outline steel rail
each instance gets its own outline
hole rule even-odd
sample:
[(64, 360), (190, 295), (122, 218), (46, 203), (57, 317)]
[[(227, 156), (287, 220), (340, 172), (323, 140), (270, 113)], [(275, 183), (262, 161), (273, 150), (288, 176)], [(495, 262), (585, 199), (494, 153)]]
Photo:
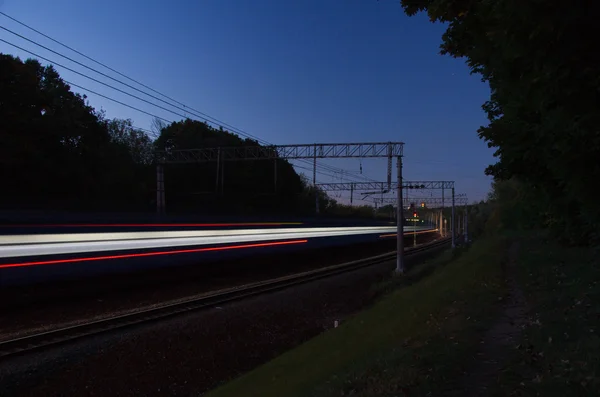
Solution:
[[(56, 329), (12, 339), (0, 342), (0, 359), (58, 345), (66, 342), (131, 326), (165, 319), (181, 314), (275, 291), (370, 266), (395, 259), (396, 251), (363, 259), (291, 275), (256, 283), (249, 284), (192, 297), (188, 299), (143, 309), (130, 313), (105, 318), (71, 326)], [(449, 237), (438, 241), (407, 249), (405, 253), (407, 256), (441, 247), (450, 242)]]

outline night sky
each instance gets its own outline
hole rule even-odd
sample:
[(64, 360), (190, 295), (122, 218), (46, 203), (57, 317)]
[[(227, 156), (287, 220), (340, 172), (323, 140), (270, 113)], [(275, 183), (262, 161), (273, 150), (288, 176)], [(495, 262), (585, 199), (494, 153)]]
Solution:
[[(405, 141), (405, 178), (409, 180), (455, 180), (458, 193), (466, 193), (471, 201), (483, 199), (490, 188), (490, 179), (483, 174), (484, 168), (494, 161), (491, 149), (477, 137), (476, 129), (487, 121), (481, 107), (489, 95), (489, 87), (476, 75), (471, 75), (463, 60), (440, 55), (439, 51), (444, 25), (430, 23), (424, 14), (408, 19), (397, 0), (312, 0), (292, 1), (270, 0), (129, 1), (106, 0), (102, 2), (67, 0), (0, 0), (1, 11), (186, 105), (272, 143), (287, 143)], [(322, 183), (367, 179), (386, 180), (386, 160), (351, 160), (320, 161), (358, 174), (362, 164), (363, 174), (356, 176), (321, 169), (317, 179)], [(57, 67), (64, 79), (169, 120), (177, 120), (181, 117), (149, 105)], [(131, 118), (136, 126), (149, 129), (152, 117), (87, 92), (91, 106), (105, 110), (108, 117)], [(102, 68), (1, 15), (0, 25), (95, 68)], [(113, 85), (117, 84), (0, 29), (0, 38)], [(24, 59), (33, 56), (0, 42), (0, 52), (17, 55)], [(300, 172), (313, 176), (310, 171), (300, 168)], [(87, 93), (83, 89), (73, 88), (75, 92)]]

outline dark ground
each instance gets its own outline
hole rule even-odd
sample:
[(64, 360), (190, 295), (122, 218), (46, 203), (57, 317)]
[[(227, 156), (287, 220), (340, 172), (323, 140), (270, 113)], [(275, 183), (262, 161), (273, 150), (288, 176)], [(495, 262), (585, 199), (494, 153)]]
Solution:
[[(395, 249), (395, 242), (387, 240), (376, 243), (308, 250), (290, 255), (263, 255), (230, 262), (205, 263), (198, 265), (164, 268), (128, 274), (118, 274), (78, 280), (5, 288), (0, 291), (0, 341), (60, 327), (72, 325), (91, 319), (122, 313), (157, 304), (188, 297), (216, 290), (264, 280), (376, 255)], [(427, 242), (435, 236), (427, 235), (420, 236), (419, 242)]]
[[(374, 296), (373, 284), (391, 275), (394, 263), (388, 262), (304, 285), (198, 312), (150, 325), (140, 326), (95, 337), (45, 351), (11, 359), (0, 363), (0, 384), (3, 395), (18, 396), (131, 396), (148, 395), (195, 396), (272, 358), (333, 326), (334, 320), (340, 320), (369, 304)], [(415, 263), (420, 257), (410, 257), (409, 262)]]

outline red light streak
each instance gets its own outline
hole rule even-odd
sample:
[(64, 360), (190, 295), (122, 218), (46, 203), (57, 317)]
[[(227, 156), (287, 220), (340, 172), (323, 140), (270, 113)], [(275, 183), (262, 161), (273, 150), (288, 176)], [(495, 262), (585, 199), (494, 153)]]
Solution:
[(146, 257), (164, 255), (188, 253), (208, 252), (250, 248), (277, 246), (297, 244), (307, 243), (309, 240), (291, 240), (289, 241), (281, 241), (265, 243), (246, 244), (240, 245), (226, 246), (192, 249), (165, 251), (142, 253), (138, 253), (115, 255), (91, 257), (42, 261), (5, 264), (0, 264), (0, 269), (8, 268), (45, 265), (72, 263), (88, 261), (108, 260), (117, 259), (122, 259), (138, 257)]

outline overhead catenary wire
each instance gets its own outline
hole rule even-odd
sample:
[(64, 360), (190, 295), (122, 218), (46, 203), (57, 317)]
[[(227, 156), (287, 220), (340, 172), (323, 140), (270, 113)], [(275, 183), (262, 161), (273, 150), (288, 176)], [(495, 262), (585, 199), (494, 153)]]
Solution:
[[(205, 122), (210, 122), (217, 125), (221, 124), (231, 129), (238, 134), (265, 144), (271, 145), (271, 143), (239, 129), (199, 111), (189, 107), (151, 88), (119, 72), (115, 72), (134, 82), (143, 86), (183, 106), (182, 108), (141, 90), (115, 78), (51, 49), (7, 28), (0, 26), (0, 28), (18, 37), (85, 68), (101, 75), (134, 90), (175, 108), (181, 110), (185, 113), (190, 113), (201, 119)], [(186, 114), (182, 115), (131, 94), (112, 86), (62, 65), (8, 42), (3, 41), (20, 49), (80, 75), (98, 82), (118, 91), (150, 104), (178, 115), (184, 118), (188, 118)], [(0, 13), (17, 22), (61, 45), (113, 71), (115, 70), (109, 67), (54, 39), (5, 14), (0, 12)], [(373, 181), (373, 179), (336, 167), (331, 166), (327, 164), (320, 164), (318, 165), (334, 172), (344, 171), (356, 178)], [(300, 160), (306, 163), (310, 163), (310, 160)], [(194, 112), (189, 112), (189, 109)]]
[(105, 64), (96, 60), (77, 50), (65, 44), (22, 22), (16, 19), (1, 11), (0, 10), (0, 14), (11, 20), (27, 28), (61, 46), (68, 49), (81, 56), (123, 77), (139, 85), (180, 105), (185, 106), (184, 104), (154, 89), (128, 76)]
[(12, 31), (2, 26), (0, 28), (33, 44), (49, 51), (94, 72), (137, 91), (171, 106), (176, 107), (181, 110), (191, 113), (207, 122), (209, 121), (214, 124), (228, 127), (233, 130), (234, 129), (241, 135), (255, 140), (262, 143), (270, 145), (271, 143), (215, 118), (207, 114), (188, 106), (138, 81), (106, 65), (59, 41), (20, 21), (0, 11), (0, 14), (58, 44), (99, 65), (165, 98), (179, 105), (177, 106), (162, 99), (152, 95), (104, 73), (86, 65), (63, 54), (53, 50), (45, 46), (18, 33)]
[[(293, 166), (304, 170), (312, 172), (312, 168), (311, 168), (296, 164), (293, 164)], [(318, 174), (330, 177), (335, 177), (335, 175), (329, 174), (325, 172), (321, 171), (320, 173), (317, 169), (317, 172)], [(317, 180), (317, 184), (321, 183), (321, 182)]]
[(156, 118), (169, 123), (173, 122), (159, 116), (153, 114), (138, 108), (125, 103), (94, 91), (90, 89), (66, 80), (65, 79), (65, 83), (71, 86), (77, 87), (83, 90), (111, 101), (121, 105), (145, 114)]
[[(184, 118), (188, 118), (187, 113), (191, 113), (205, 122), (210, 122), (213, 124), (225, 126), (234, 132), (267, 145), (272, 144), (264, 140), (188, 106), (156, 90), (94, 59), (71, 47), (8, 15), (0, 11), (0, 14), (58, 44), (99, 65), (131, 81), (176, 103), (181, 106), (175, 105), (113, 77), (49, 48), (7, 28), (0, 26), (4, 30), (18, 37), (98, 74), (161, 102), (184, 112), (184, 115), (165, 108), (139, 97), (107, 84), (36, 54), (6, 41), (2, 40), (4, 42), (40, 58), (48, 61), (66, 69), (130, 96), (177, 115)], [(356, 173), (326, 164), (321, 163), (317, 165), (333, 172), (344, 172), (350, 176), (365, 180), (373, 181), (375, 180)], [(300, 161), (311, 164), (309, 160), (301, 159)]]
[[(43, 56), (0, 38), (0, 41), (12, 46), (20, 50), (28, 53), (38, 58), (51, 63), (54, 65), (64, 69), (119, 92), (173, 114), (182, 117), (186, 117), (184, 115), (151, 102), (145, 99), (125, 91), (80, 72)], [(156, 116), (148, 112), (142, 111), (141, 109), (128, 105), (124, 103), (102, 95), (87, 88), (84, 88), (71, 82), (67, 83), (71, 85), (91, 92), (95, 95), (97, 95), (132, 109), (160, 119), (169, 123), (173, 122), (157, 116)], [(330, 171), (335, 172), (334, 168), (322, 167)], [(321, 172), (321, 174), (333, 177), (337, 176)]]
[[(166, 111), (185, 118), (185, 115), (182, 114), (153, 103), (147, 100), (125, 91), (106, 83), (92, 77), (88, 76), (73, 69), (56, 62), (12, 43), (0, 38), (0, 42), (3, 42), (48, 62), (52, 63), (52, 64), (65, 69), (76, 74), (124, 94), (149, 104)], [(75, 85), (70, 83), (68, 84)]]
[[(76, 87), (94, 95), (96, 95), (108, 100), (137, 111), (164, 121), (168, 123), (173, 123), (169, 120), (148, 112), (115, 99), (103, 94), (101, 94), (88, 88), (82, 86), (66, 80), (65, 81), (66, 84)], [(322, 171), (317, 170), (317, 173), (323, 175), (333, 177), (334, 175), (329, 174)], [(305, 167), (300, 166), (296, 164), (297, 167), (307, 170), (312, 171), (312, 169)], [(150, 131), (135, 126), (131, 128), (142, 130), (146, 132)]]
[[(182, 108), (137, 88), (98, 70), (84, 64), (74, 59), (49, 48), (26, 37), (2, 26), (0, 28), (14, 35), (35, 45), (72, 62), (91, 71), (136, 91), (170, 106), (177, 108), (180, 110), (186, 111), (187, 108)], [(82, 73), (74, 71), (74, 70), (58, 64), (55, 62), (34, 54), (36, 56), (58, 65), (85, 77), (97, 81), (99, 81)], [(31, 54), (33, 54), (32, 52), (24, 49), (6, 41), (2, 40), (6, 43), (14, 46)], [(188, 111), (204, 121), (208, 122), (209, 118), (198, 115)], [(250, 134), (247, 134), (248, 138), (259, 140), (260, 139)], [(122, 90), (112, 87), (105, 83), (101, 83), (121, 92), (123, 92)], [(160, 106), (146, 100), (140, 99), (155, 106)], [(188, 118), (184, 113), (181, 117)], [(128, 95), (133, 96), (133, 94), (129, 94)]]

